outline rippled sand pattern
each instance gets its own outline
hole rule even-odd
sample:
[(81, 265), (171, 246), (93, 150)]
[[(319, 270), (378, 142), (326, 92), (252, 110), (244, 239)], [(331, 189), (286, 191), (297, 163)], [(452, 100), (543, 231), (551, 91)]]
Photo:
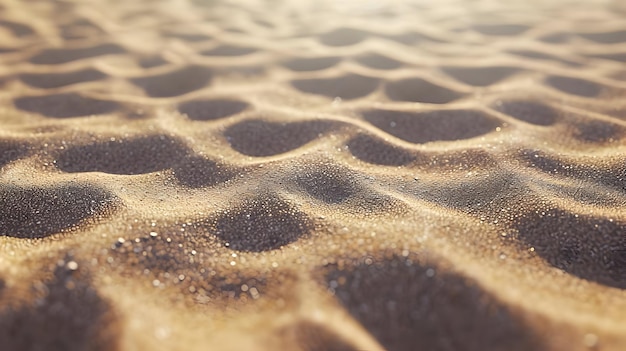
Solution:
[(620, 1), (386, 1), (178, 0), (160, 1), (2, 0), (0, 4), (0, 346), (4, 350), (562, 350), (626, 350), (626, 6)]

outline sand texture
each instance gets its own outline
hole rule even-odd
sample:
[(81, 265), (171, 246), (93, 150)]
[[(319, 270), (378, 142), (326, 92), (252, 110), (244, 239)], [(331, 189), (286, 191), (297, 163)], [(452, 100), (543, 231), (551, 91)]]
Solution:
[(156, 350), (432, 351), (626, 350), (626, 5), (623, 1), (531, 0), (344, 1), (334, 0), (0, 0), (0, 350), (96, 350), (100, 351)]

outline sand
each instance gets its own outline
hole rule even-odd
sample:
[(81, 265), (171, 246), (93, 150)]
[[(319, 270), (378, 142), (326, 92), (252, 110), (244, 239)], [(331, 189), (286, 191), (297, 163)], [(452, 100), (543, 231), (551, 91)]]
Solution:
[(2, 0), (0, 4), (0, 344), (2, 350), (505, 350), (625, 350), (626, 342), (626, 7), (620, 1), (306, 1), (256, 0), (70, 1)]

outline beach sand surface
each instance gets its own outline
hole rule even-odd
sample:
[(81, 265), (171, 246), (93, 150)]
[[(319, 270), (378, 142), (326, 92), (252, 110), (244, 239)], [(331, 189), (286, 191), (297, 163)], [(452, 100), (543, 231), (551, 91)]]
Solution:
[(157, 1), (1, 0), (0, 5), (0, 350), (297, 350), (306, 351), (521, 350), (625, 350), (626, 343), (626, 7), (621, 1), (515, 1), (473, 0), (411, 1), (163, 0)]

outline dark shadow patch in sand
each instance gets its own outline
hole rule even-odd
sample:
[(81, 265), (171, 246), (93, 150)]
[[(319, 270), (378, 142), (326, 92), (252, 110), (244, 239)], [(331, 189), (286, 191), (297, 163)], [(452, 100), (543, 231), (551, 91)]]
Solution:
[(229, 76), (231, 75), (239, 77), (239, 78), (244, 77), (259, 76), (264, 74), (267, 72), (268, 66), (266, 65), (233, 65), (231, 66), (225, 66), (219, 67), (215, 66), (215, 71), (216, 75), (225, 76)]
[(168, 63), (165, 59), (160, 56), (149, 56), (147, 57), (139, 58), (138, 63), (142, 68), (149, 68), (156, 67), (164, 65)]
[(0, 168), (11, 162), (20, 158), (27, 154), (29, 149), (28, 145), (22, 142), (6, 140), (0, 140)]
[(284, 328), (279, 331), (280, 338), (283, 340), (293, 340), (294, 343), (299, 346), (299, 350), (306, 351), (360, 351), (346, 340), (338, 335), (332, 330), (329, 327), (308, 321), (301, 321)]
[(444, 141), (461, 140), (483, 135), (492, 131), (502, 124), (497, 119), (477, 110), (446, 110), (423, 112), (422, 113), (374, 109), (362, 112), (365, 119), (372, 124), (388, 133), (411, 143), (425, 143), (435, 141)]
[(368, 54), (366, 55), (358, 56), (354, 58), (360, 64), (371, 68), (383, 70), (392, 70), (401, 67), (403, 63), (385, 56), (378, 54)]
[(20, 294), (7, 289), (4, 293), (0, 289), (0, 300), (9, 299), (0, 310), (0, 342), (5, 350), (30, 350), (79, 351), (83, 350), (104, 351), (119, 351), (120, 325), (110, 303), (101, 297), (88, 279), (79, 273), (69, 270), (63, 266), (55, 269), (53, 276), (50, 280), (34, 283), (33, 290), (38, 291), (35, 301), (22, 302), (24, 296), (10, 296)]
[(198, 156), (188, 156), (174, 168), (174, 173), (179, 182), (186, 187), (195, 188), (208, 187), (223, 183), (235, 177), (237, 173), (234, 169), (223, 164), (215, 161)]
[(107, 214), (113, 207), (115, 200), (114, 196), (105, 190), (92, 185), (64, 185), (48, 188), (37, 188), (33, 187), (25, 188), (5, 184), (0, 186), (0, 235), (21, 238), (43, 238), (77, 226), (83, 221), (89, 219), (96, 219)]
[(447, 74), (451, 76), (455, 79), (469, 85), (482, 87), (491, 85), (503, 80), (512, 75), (520, 71), (519, 68), (499, 66), (495, 66), (491, 67), (443, 67), (442, 70)]
[(204, 34), (183, 33), (167, 32), (163, 35), (167, 37), (175, 38), (194, 43), (197, 42), (207, 41), (212, 39), (212, 37)]
[(416, 102), (438, 104), (444, 104), (458, 99), (462, 97), (460, 93), (444, 87), (435, 84), (420, 78), (410, 78), (387, 83), (385, 90), (387, 96), (392, 100), (397, 101)]
[[(522, 160), (530, 167), (536, 168), (551, 175), (571, 177), (585, 181), (589, 181), (596, 182), (626, 193), (626, 162), (622, 161), (611, 165), (599, 165), (589, 164), (584, 161), (580, 162), (574, 162), (560, 159), (556, 156), (551, 155), (535, 150), (521, 150), (519, 154)], [(598, 164), (602, 161), (598, 159)]]
[[(474, 173), (473, 177), (451, 181), (443, 177), (438, 181), (426, 186), (415, 189), (414, 196), (422, 200), (426, 200), (433, 203), (470, 214), (475, 216), (480, 214), (489, 216), (512, 203), (519, 201), (520, 190), (526, 188), (516, 175), (494, 169), (498, 163), (492, 159), (490, 164), (486, 166), (476, 165), (455, 165), (461, 160), (449, 161), (447, 165), (439, 165), (440, 168), (458, 171), (464, 168), (484, 171), (490, 169), (490, 174), (481, 176)], [(431, 158), (430, 162), (434, 165), (445, 160), (444, 155)], [(472, 162), (473, 156), (480, 155), (477, 149), (474, 153), (466, 156), (466, 161)], [(484, 164), (491, 160), (483, 160)], [(431, 170), (435, 167), (431, 166), (427, 169)]]
[(318, 57), (316, 58), (300, 58), (291, 60), (284, 63), (283, 62), (283, 66), (291, 70), (296, 71), (314, 71), (323, 70), (334, 66), (340, 62), (342, 58), (336, 57)]
[(187, 115), (189, 119), (199, 121), (206, 121), (220, 119), (240, 113), (249, 107), (249, 104), (245, 102), (237, 100), (221, 99), (212, 99), (210, 100), (192, 100), (181, 103), (178, 107), (178, 111), (183, 114)]
[(331, 167), (326, 165), (317, 168), (299, 171), (295, 179), (295, 183), (310, 196), (329, 205), (340, 205), (343, 210), (355, 216), (365, 216), (369, 217), (386, 215), (392, 212), (402, 212), (404, 208), (399, 201), (389, 196), (380, 194), (373, 190), (360, 185), (358, 181), (348, 169), (335, 165)]
[(616, 124), (599, 120), (595, 120), (582, 123), (576, 124), (576, 129), (575, 136), (579, 139), (591, 143), (603, 143), (612, 140), (616, 140), (621, 138), (626, 134), (624, 128)]
[(540, 102), (517, 100), (510, 101), (505, 101), (499, 102), (492, 107), (496, 110), (502, 113), (527, 123), (543, 126), (548, 126), (554, 124), (557, 120), (559, 115), (558, 112), (551, 107)]
[(549, 196), (574, 201), (581, 204), (586, 205), (596, 206), (604, 208), (612, 207), (617, 208), (624, 206), (624, 200), (622, 196), (616, 196), (614, 192), (608, 191), (606, 187), (595, 186), (591, 184), (585, 184), (585, 186), (581, 186), (580, 182), (571, 181), (569, 182), (554, 182), (543, 180), (539, 180), (534, 184), (540, 187), (540, 192), (550, 194)]
[(319, 40), (322, 44), (333, 47), (350, 46), (359, 43), (369, 37), (371, 34), (365, 31), (355, 29), (351, 28), (339, 28), (329, 32), (319, 35)]
[(549, 76), (545, 79), (547, 84), (556, 89), (565, 93), (585, 97), (597, 97), (602, 91), (602, 86), (596, 83), (584, 79), (562, 76)]
[(221, 2), (220, 0), (191, 0), (190, 2), (195, 6), (199, 8), (203, 8), (204, 7), (211, 10), (222, 3)]
[(391, 143), (369, 135), (360, 134), (348, 141), (347, 145), (353, 156), (364, 162), (380, 165), (391, 166), (402, 166), (412, 162), (416, 159), (416, 156), (409, 152), (409, 151), (396, 146)]
[(414, 45), (429, 42), (442, 43), (445, 41), (438, 39), (420, 33), (414, 32), (405, 32), (400, 34), (387, 36), (385, 37), (391, 40), (406, 45)]
[(18, 109), (29, 112), (41, 114), (47, 117), (58, 118), (66, 118), (95, 115), (111, 113), (121, 108), (116, 102), (96, 99), (85, 97), (75, 93), (61, 93), (48, 95), (19, 97), (14, 100), (14, 104)]
[(562, 44), (568, 42), (571, 38), (571, 34), (569, 33), (562, 33), (558, 32), (556, 33), (548, 34), (537, 39), (540, 41), (552, 44)]
[(590, 33), (578, 33), (578, 36), (597, 43), (604, 44), (613, 44), (622, 43), (626, 42), (626, 30), (619, 30), (617, 31), (602, 32)]
[(30, 86), (38, 88), (47, 89), (56, 88), (78, 83), (94, 81), (104, 79), (106, 75), (95, 69), (86, 69), (82, 70), (63, 73), (28, 73), (19, 75), (21, 81)]
[(200, 66), (189, 66), (170, 72), (162, 74), (144, 77), (139, 77), (131, 79), (132, 83), (144, 90), (148, 96), (157, 98), (166, 97), (173, 97), (183, 95), (202, 88), (209, 84), (212, 78), (212, 73), (210, 69)]
[(212, 39), (212, 37), (207, 35), (201, 34), (176, 34), (176, 37), (183, 40), (190, 42), (198, 42), (207, 41)]
[(14, 36), (18, 37), (22, 37), (32, 35), (35, 33), (31, 27), (27, 25), (20, 23), (15, 22), (6, 20), (0, 20), (0, 27), (3, 27), (9, 30)]
[(626, 52), (618, 52), (620, 53), (600, 54), (592, 55), (588, 55), (588, 57), (597, 58), (614, 61), (622, 63), (626, 63)]
[(327, 121), (314, 121), (283, 123), (266, 122), (261, 120), (247, 120), (231, 126), (226, 130), (224, 134), (231, 146), (237, 151), (245, 155), (259, 157), (278, 155), (298, 148), (312, 141), (331, 128), (332, 123)]
[(460, 275), (441, 271), (435, 266), (419, 263), (419, 257), (412, 255), (404, 257), (394, 255), (368, 264), (363, 263), (347, 268), (341, 268), (334, 264), (325, 266), (323, 270), (328, 288), (334, 291), (335, 296), (354, 318), (362, 324), (386, 349), (398, 351), (429, 350), (464, 350), (468, 351), (523, 350), (541, 349), (538, 339), (530, 333), (517, 314), (473, 281)]
[(79, 172), (102, 172), (112, 174), (123, 174), (128, 175), (149, 173), (171, 168), (190, 152), (181, 141), (162, 135), (152, 135), (133, 139), (120, 139), (112, 141), (96, 142), (92, 144), (66, 147), (64, 151), (58, 155), (56, 165), (61, 171), (74, 173)]
[(505, 24), (495, 24), (491, 25), (478, 25), (471, 27), (476, 31), (482, 34), (490, 36), (515, 36), (520, 35), (527, 31), (530, 27), (525, 25)]
[(68, 40), (94, 37), (103, 35), (105, 31), (90, 20), (85, 18), (81, 18), (66, 25), (59, 26), (60, 33), (61, 37)]
[(322, 168), (301, 172), (296, 179), (296, 184), (313, 197), (328, 204), (337, 204), (342, 203), (354, 195), (358, 190), (354, 181), (351, 177), (337, 169), (331, 168)]
[(300, 79), (291, 81), (291, 85), (297, 89), (305, 93), (327, 96), (333, 98), (337, 97), (348, 100), (364, 97), (368, 95), (377, 89), (379, 85), (379, 80), (375, 78), (363, 76), (355, 74), (349, 74), (338, 77), (330, 78), (308, 79)]
[(559, 209), (553, 209), (545, 212), (535, 211), (531, 212), (517, 221), (516, 226), (520, 240), (530, 246), (534, 247), (534, 251), (552, 265), (573, 275), (605, 285), (622, 289), (626, 289), (626, 224), (608, 219), (575, 214)]
[(215, 223), (215, 235), (233, 250), (242, 251), (258, 252), (274, 250), (291, 243), (308, 234), (313, 228), (312, 223), (306, 215), (275, 195), (267, 195), (250, 200), (235, 208), (222, 212)]
[(36, 64), (61, 64), (78, 60), (83, 59), (106, 55), (119, 54), (126, 53), (126, 50), (120, 46), (115, 44), (104, 44), (85, 48), (73, 48), (75, 49), (68, 48), (60, 49), (62, 48), (46, 49), (30, 58), (29, 62)]
[(250, 54), (259, 51), (254, 48), (237, 46), (227, 45), (221, 45), (209, 50), (202, 51), (201, 54), (205, 56), (241, 56)]

